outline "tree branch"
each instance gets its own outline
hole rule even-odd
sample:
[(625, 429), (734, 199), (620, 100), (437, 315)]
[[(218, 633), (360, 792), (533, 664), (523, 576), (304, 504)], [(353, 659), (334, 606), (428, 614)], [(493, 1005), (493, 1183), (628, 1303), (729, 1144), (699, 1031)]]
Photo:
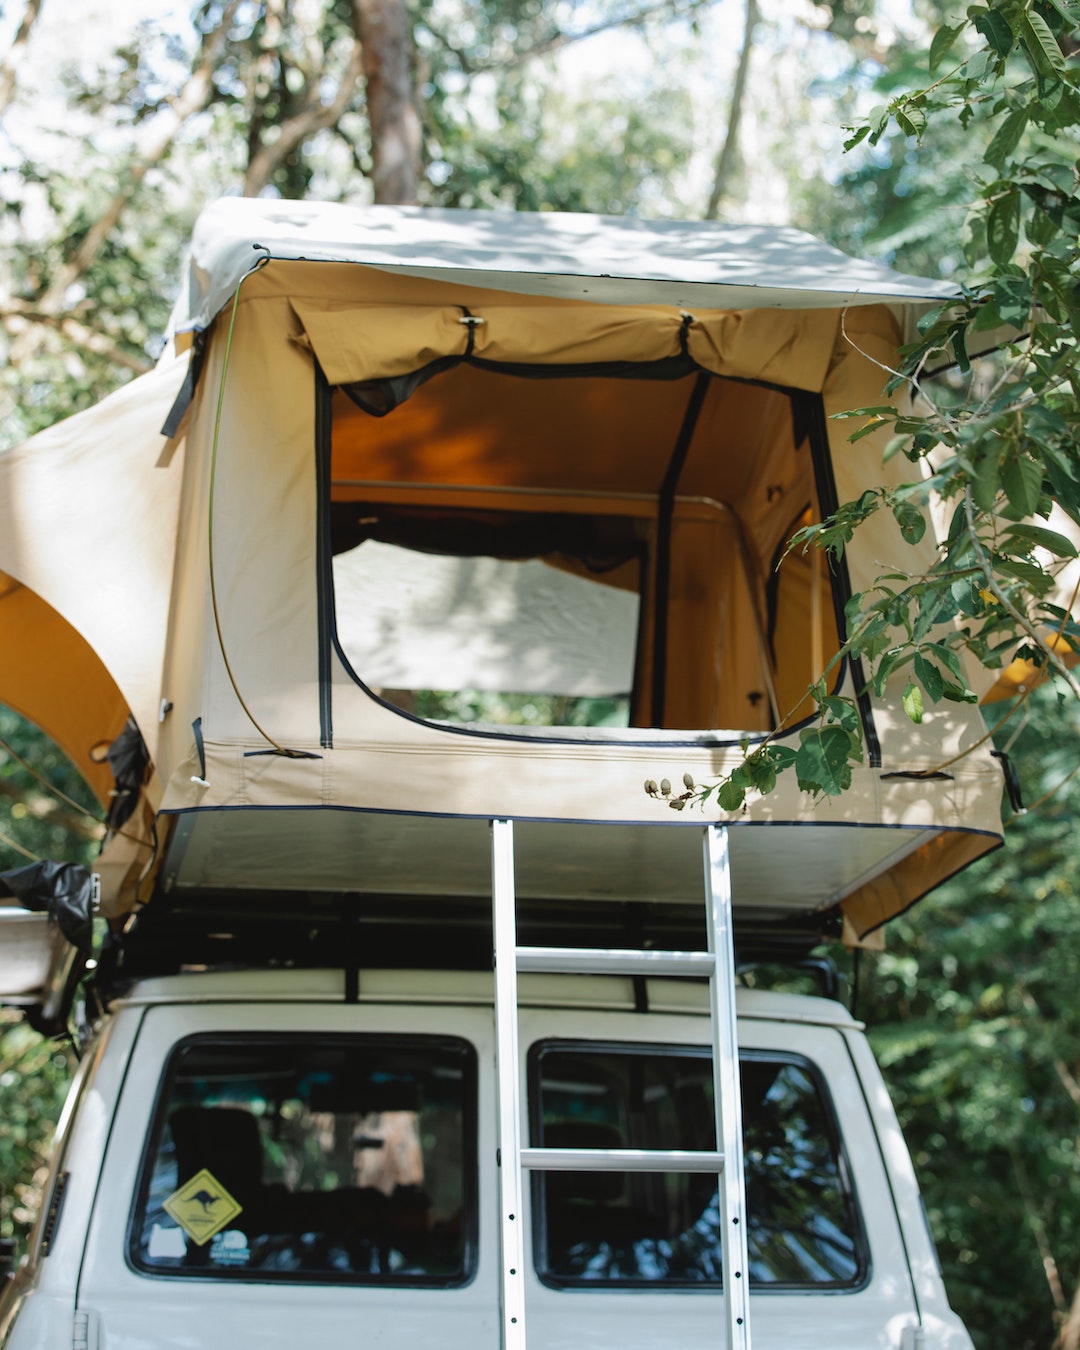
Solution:
[[(59, 825), (70, 834), (81, 841), (100, 841), (104, 836), (105, 826), (91, 817), (65, 809), (57, 800), (42, 795), (34, 797), (33, 804), (28, 806), (28, 812), (36, 821)], [(6, 778), (0, 778), (0, 796), (12, 801), (27, 803), (27, 795), (25, 789)], [(9, 837), (5, 842), (21, 851), (30, 852)]]
[(1026, 1173), (1019, 1155), (1015, 1149), (1009, 1149), (1019, 1196), (1038, 1249), (1052, 1300), (1059, 1317), (1065, 1314), (1065, 1298), (1058, 1271), (1045, 1227), (1034, 1201)]
[(255, 196), (265, 186), (278, 166), (301, 144), (318, 131), (336, 124), (349, 106), (359, 81), (362, 69), (361, 43), (353, 39), (347, 66), (333, 99), (327, 104), (318, 98), (318, 84), (323, 72), (315, 72), (308, 86), (310, 93), (300, 110), (280, 124), (277, 137), (270, 144), (263, 144), (250, 159), (244, 181), (243, 196)]
[(457, 59), (463, 73), (468, 75), (515, 69), (531, 60), (555, 53), (569, 46), (618, 28), (635, 26), (661, 14), (676, 15), (688, 14), (710, 7), (714, 0), (693, 0), (681, 5), (678, 0), (659, 0), (625, 14), (606, 19), (576, 32), (559, 31), (531, 45), (515, 51), (500, 59), (472, 62), (431, 24), (425, 26), (440, 45)]
[(1053, 1350), (1080, 1350), (1080, 1281), (1078, 1281), (1071, 1303), (1055, 1340)]
[(39, 307), (12, 300), (0, 308), (0, 319), (10, 331), (20, 334), (26, 332), (30, 325), (42, 325), (63, 334), (72, 344), (138, 374), (145, 373), (154, 367), (150, 358), (142, 357), (123, 347), (113, 339), (71, 317), (43, 311)]
[(43, 0), (27, 0), (27, 6), (14, 39), (0, 67), (0, 117), (2, 117), (13, 100), (17, 86), (18, 70), (24, 58), (33, 29), (40, 15)]
[(125, 182), (119, 187), (108, 205), (91, 227), (73, 256), (62, 266), (38, 300), (38, 308), (45, 313), (60, 314), (68, 290), (90, 267), (117, 223), (135, 190), (149, 171), (164, 158), (183, 124), (208, 104), (213, 90), (213, 75), (225, 44), (240, 0), (228, 0), (219, 23), (204, 39), (199, 59), (181, 92), (170, 101), (171, 119), (159, 129), (145, 149), (129, 166)]

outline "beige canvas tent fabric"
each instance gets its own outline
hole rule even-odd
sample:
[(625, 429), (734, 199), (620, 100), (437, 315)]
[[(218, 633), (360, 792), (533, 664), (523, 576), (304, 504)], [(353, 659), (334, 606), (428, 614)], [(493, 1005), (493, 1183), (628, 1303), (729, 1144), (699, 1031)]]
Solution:
[[(250, 276), (207, 331), (194, 401), (174, 442), (159, 433), (186, 366), (179, 358), (0, 462), (16, 533), (0, 546), (0, 566), (81, 634), (137, 720), (156, 766), (149, 799), (160, 814), (157, 868), (170, 885), (363, 889), (369, 835), (358, 825), (324, 848), (314, 818), (493, 818), (700, 828), (644, 795), (644, 779), (712, 779), (738, 763), (742, 736), (765, 734), (790, 709), (835, 646), (836, 610), (829, 579), (816, 559), (775, 564), (793, 526), (828, 509), (823, 483), (843, 502), (883, 476), (873, 437), (852, 447), (834, 413), (880, 400), (881, 369), (897, 348), (906, 314), (896, 301), (843, 308), (762, 294), (760, 307), (726, 309), (717, 285), (713, 307), (657, 304), (654, 278), (638, 304), (625, 277), (616, 304), (537, 292), (538, 278), (485, 273), (480, 284), (402, 270), (395, 265), (275, 257)], [(409, 698), (371, 690), (336, 640), (329, 552), (341, 525), (416, 539), (430, 526), (460, 537), (483, 525), (512, 552), (515, 539), (550, 532), (529, 555), (588, 576), (598, 540), (611, 550), (603, 583), (640, 592), (639, 658), (626, 726), (524, 731), (439, 723), (408, 713)], [(947, 703), (914, 727), (886, 701), (863, 697), (871, 752), (845, 797), (816, 804), (789, 779), (730, 819), (740, 834), (744, 873), (770, 894), (742, 894), (742, 903), (783, 911), (842, 906), (862, 934), (999, 840), (1000, 772), (985, 751), (962, 756), (982, 735), (975, 711)], [(929, 565), (933, 541), (913, 551), (885, 524), (848, 550), (848, 582), (862, 590), (883, 570)], [(446, 365), (381, 418), (350, 401), (345, 385), (383, 398), (386, 378), (409, 376), (438, 360)], [(837, 845), (801, 867), (799, 838), (836, 825)], [(132, 905), (139, 862), (105, 896), (113, 913)], [(438, 858), (428, 858), (401, 887), (439, 886)], [(631, 365), (667, 362), (666, 379), (629, 378)], [(65, 733), (70, 744), (102, 735), (90, 717)], [(840, 691), (857, 692), (849, 671)]]

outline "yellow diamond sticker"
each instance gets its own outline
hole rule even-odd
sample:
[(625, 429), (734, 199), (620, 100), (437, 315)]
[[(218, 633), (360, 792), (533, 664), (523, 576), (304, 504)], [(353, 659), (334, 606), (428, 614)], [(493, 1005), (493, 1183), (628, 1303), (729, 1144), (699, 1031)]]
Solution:
[(243, 1208), (214, 1177), (208, 1169), (202, 1169), (164, 1201), (163, 1208), (197, 1245), (203, 1245), (241, 1212)]

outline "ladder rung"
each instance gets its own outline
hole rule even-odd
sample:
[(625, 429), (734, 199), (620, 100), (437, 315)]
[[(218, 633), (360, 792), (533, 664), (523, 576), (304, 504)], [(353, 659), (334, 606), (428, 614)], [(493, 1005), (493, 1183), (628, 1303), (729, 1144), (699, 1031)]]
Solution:
[(710, 952), (694, 951), (656, 951), (521, 946), (517, 948), (517, 968), (519, 972), (616, 974), (690, 977), (710, 976), (715, 971), (715, 958)]
[(723, 1170), (724, 1154), (716, 1151), (562, 1148), (521, 1148), (520, 1155), (522, 1166), (528, 1169), (548, 1171), (562, 1170), (585, 1171), (718, 1173)]

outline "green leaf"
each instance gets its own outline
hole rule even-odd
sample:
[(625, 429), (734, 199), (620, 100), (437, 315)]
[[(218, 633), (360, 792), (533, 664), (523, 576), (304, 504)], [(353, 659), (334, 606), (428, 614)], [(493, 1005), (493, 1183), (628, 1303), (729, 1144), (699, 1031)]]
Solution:
[(856, 128), (852, 129), (852, 133), (843, 143), (843, 150), (846, 152), (851, 150), (870, 134), (870, 129), (869, 125), (864, 124)]
[(930, 46), (929, 59), (929, 72), (932, 76), (953, 46), (955, 41), (966, 25), (961, 24), (956, 26), (942, 25), (935, 34)]
[(851, 699), (843, 697), (830, 695), (821, 700), (820, 707), (851, 736), (857, 738), (860, 734), (860, 719), (857, 706)]
[(849, 443), (854, 443), (886, 426), (887, 422), (882, 418), (875, 418), (866, 423), (849, 436)]
[(1030, 318), (1033, 297), (1029, 277), (1007, 275), (996, 279), (994, 286), (995, 300), (999, 318), (1002, 322), (1020, 328), (1024, 327)]
[(998, 493), (1001, 489), (1000, 471), (1001, 463), (1008, 445), (1002, 438), (994, 438), (980, 447), (980, 453), (975, 465), (975, 471), (971, 482), (972, 496), (976, 506), (981, 510), (987, 512), (993, 512)]
[(932, 702), (938, 702), (942, 695), (944, 681), (940, 671), (920, 652), (915, 653), (914, 662), (914, 673)]
[[(1014, 37), (1009, 23), (999, 11), (992, 10), (984, 13), (977, 13), (972, 16), (976, 28), (999, 57), (1006, 57), (1012, 50), (1014, 43)], [(969, 78), (980, 78), (974, 75)]]
[(1049, 0), (1049, 2), (1065, 20), (1069, 24), (1080, 27), (1080, 6), (1068, 3), (1068, 0)]
[(776, 769), (765, 754), (758, 752), (748, 757), (744, 765), (749, 771), (753, 787), (763, 796), (770, 794), (775, 788), (777, 778)]
[(986, 224), (988, 249), (992, 261), (1002, 267), (1012, 261), (1019, 238), (1020, 218), (1020, 201), (1018, 191), (1014, 188), (1003, 193), (992, 202), (988, 211)]
[(1020, 17), (1020, 38), (1026, 54), (1035, 73), (1041, 75), (1065, 75), (1067, 68), (1065, 59), (1045, 19), (1034, 10), (1022, 10)]
[(1038, 247), (1044, 247), (1050, 243), (1060, 231), (1058, 226), (1049, 215), (1040, 209), (1036, 209), (1026, 224), (1025, 229), (1026, 236), (1030, 242)]
[(918, 724), (923, 720), (923, 705), (922, 692), (917, 684), (910, 682), (905, 686), (902, 698), (902, 703), (905, 713), (912, 722)]
[(1023, 107), (1010, 113), (1000, 125), (983, 156), (984, 160), (1000, 171), (1009, 155), (1016, 149), (1027, 125), (1029, 114), (1027, 107)]
[(926, 127), (927, 121), (926, 114), (921, 108), (909, 103), (902, 109), (898, 110), (895, 114), (896, 121), (901, 130), (908, 136), (919, 140)]
[(950, 327), (949, 334), (949, 344), (952, 349), (957, 366), (961, 374), (966, 374), (970, 372), (971, 366), (966, 343), (966, 331), (967, 325), (965, 321), (960, 321)]
[(717, 800), (721, 809), (727, 812), (733, 812), (740, 809), (745, 799), (745, 789), (729, 780), (721, 784), (717, 792)]
[(926, 649), (934, 654), (944, 667), (959, 679), (963, 679), (960, 669), (960, 658), (954, 650), (943, 643), (931, 643)]
[(1041, 466), (1026, 455), (1011, 456), (1003, 465), (1001, 477), (1002, 487), (1009, 504), (1009, 513), (1012, 518), (1019, 520), (1035, 514), (1042, 491), (1043, 474)]
[(1047, 528), (1026, 524), (1019, 524), (1008, 527), (1003, 536), (1023, 546), (1040, 547), (1059, 557), (1070, 558), (1077, 558), (1077, 548), (1066, 536)]
[(909, 544), (917, 544), (923, 537), (926, 527), (926, 520), (921, 509), (916, 505), (908, 501), (893, 501), (892, 506), (892, 511), (904, 539)]
[(797, 753), (795, 766), (800, 788), (815, 795), (836, 796), (850, 787), (852, 772), (851, 760), (852, 742), (848, 734), (838, 725), (804, 729), (800, 736), (801, 745)]

